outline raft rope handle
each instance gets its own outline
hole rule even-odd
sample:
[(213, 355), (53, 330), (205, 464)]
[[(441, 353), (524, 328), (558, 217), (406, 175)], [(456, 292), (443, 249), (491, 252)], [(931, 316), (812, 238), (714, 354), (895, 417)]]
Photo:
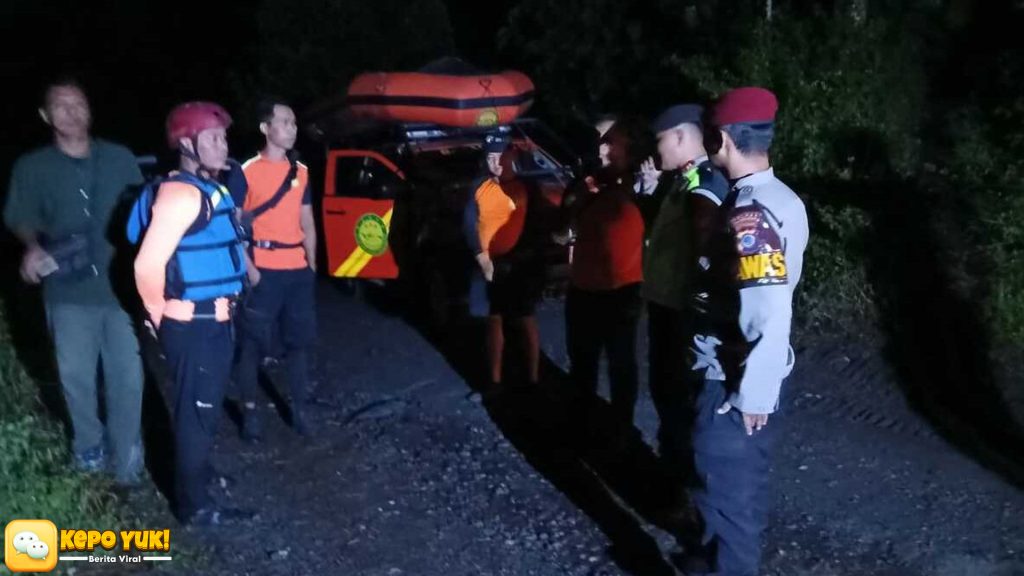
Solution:
[(486, 78), (480, 78), (479, 83), (483, 88), (485, 92), (485, 96), (491, 96), (491, 92), (490, 88), (492, 83), (492, 79), (488, 77)]

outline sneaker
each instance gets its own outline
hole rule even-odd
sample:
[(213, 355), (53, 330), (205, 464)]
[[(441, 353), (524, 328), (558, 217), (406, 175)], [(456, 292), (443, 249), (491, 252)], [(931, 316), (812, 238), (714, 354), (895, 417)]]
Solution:
[(205, 527), (229, 525), (247, 522), (255, 519), (256, 515), (251, 511), (236, 508), (216, 506), (210, 506), (197, 511), (183, 524), (194, 526)]
[(260, 443), (263, 439), (263, 422), (262, 415), (257, 407), (250, 408), (243, 406), (243, 422), (242, 426), (241, 437), (244, 441), (252, 443)]
[(102, 446), (98, 446), (79, 453), (76, 453), (74, 457), (74, 467), (80, 471), (89, 473), (98, 472), (106, 469), (106, 454), (105, 450)]

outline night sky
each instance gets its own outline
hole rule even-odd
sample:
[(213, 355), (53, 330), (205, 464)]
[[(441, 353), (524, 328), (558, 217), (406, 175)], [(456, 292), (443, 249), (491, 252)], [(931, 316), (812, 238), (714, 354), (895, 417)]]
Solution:
[[(43, 82), (63, 73), (77, 77), (85, 84), (93, 106), (95, 134), (126, 144), (139, 154), (163, 153), (163, 118), (173, 105), (193, 98), (220, 101), (238, 117), (242, 105), (237, 90), (233, 90), (229, 73), (250, 70), (256, 65), (254, 53), (260, 44), (256, 14), (265, 1), (241, 2), (141, 0), (10, 0), (0, 4), (0, 69), (7, 94), (5, 105), (0, 106), (0, 179), (6, 181), (11, 163), (17, 155), (49, 140), (49, 133), (36, 114)], [(963, 47), (950, 61), (953, 71), (933, 77), (930, 89), (933, 98), (963, 100), (965, 91), (974, 89), (998, 71), (999, 63), (988, 56), (994, 45), (1013, 44), (1016, 35), (998, 32), (994, 22), (1004, 18), (1005, 9), (997, 10), (987, 2), (979, 5), (972, 30), (957, 42)], [(511, 65), (497, 48), (496, 37), (517, 0), (444, 0), (454, 33), (455, 53), (481, 68), (495, 70)], [(260, 142), (254, 129), (235, 129), (231, 135), (234, 156), (251, 153)]]
[[(4, 130), (0, 142), (0, 173), (6, 181), (11, 163), (18, 154), (49, 140), (49, 133), (36, 114), (42, 85), (53, 77), (67, 74), (80, 79), (86, 86), (93, 109), (95, 134), (127, 144), (139, 154), (162, 152), (164, 115), (176, 103), (191, 99), (210, 99), (234, 108), (237, 95), (231, 90), (227, 71), (252, 65), (252, 50), (258, 40), (255, 15), (259, 2), (237, 3), (188, 0), (172, 1), (105, 0), (85, 2), (69, 0), (6, 1), (0, 9), (0, 32), (3, 54), (0, 64), (8, 101), (0, 109)], [(458, 53), (471, 53), (473, 63), (485, 67), (499, 65), (494, 38), (514, 1), (476, 2), (469, 0), (447, 0)], [(243, 148), (255, 145), (236, 133), (232, 143)]]

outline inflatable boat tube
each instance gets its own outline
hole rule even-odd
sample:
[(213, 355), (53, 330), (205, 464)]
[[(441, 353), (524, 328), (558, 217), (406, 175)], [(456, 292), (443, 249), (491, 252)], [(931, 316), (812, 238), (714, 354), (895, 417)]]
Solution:
[(349, 86), (346, 102), (354, 115), (389, 121), (412, 123), (429, 123), (458, 127), (485, 127), (506, 124), (520, 116), (532, 103), (534, 96), (534, 85), (526, 75), (512, 70), (497, 74), (475, 75), (451, 75), (414, 72), (392, 73), (365, 73), (356, 77)]

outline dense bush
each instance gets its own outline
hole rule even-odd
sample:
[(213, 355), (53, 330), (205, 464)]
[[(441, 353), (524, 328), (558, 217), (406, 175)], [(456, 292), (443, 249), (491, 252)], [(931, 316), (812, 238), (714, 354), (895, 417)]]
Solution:
[(59, 526), (115, 526), (131, 516), (110, 493), (110, 482), (98, 476), (78, 473), (69, 466), (70, 458), (66, 437), (60, 425), (44, 413), (37, 396), (38, 386), (29, 376), (17, 357), (5, 318), (0, 313), (0, 388), (3, 392), (3, 400), (0, 404), (0, 516), (5, 522), (15, 518), (43, 518), (52, 520)]
[(4, 402), (0, 403), (0, 504), (0, 518), (45, 517), (67, 524), (83, 525), (87, 523), (111, 518), (108, 511), (110, 502), (103, 495), (102, 486), (88, 476), (74, 473), (68, 466), (69, 458), (66, 439), (58, 425), (40, 414), (41, 406), (37, 398), (37, 385), (32, 381), (19, 361), (4, 318), (0, 315), (0, 387), (4, 392)]
[[(598, 111), (648, 112), (673, 101), (709, 100), (734, 86), (761, 85), (771, 88), (781, 101), (773, 160), (779, 175), (805, 198), (813, 232), (796, 314), (803, 327), (855, 335), (876, 328), (882, 299), (890, 297), (895, 276), (884, 271), (899, 264), (887, 250), (879, 235), (895, 243), (928, 241), (957, 295), (982, 303), (989, 329), (1003, 344), (1024, 337), (1024, 157), (1024, 99), (1011, 99), (1022, 70), (1012, 52), (983, 41), (975, 57), (964, 59), (958, 45), (970, 38), (983, 38), (986, 22), (1004, 20), (1002, 13), (968, 9), (962, 3), (901, 1), (866, 3), (778, 1), (769, 20), (763, 2), (666, 2), (629, 3), (527, 0), (516, 7), (499, 38), (509, 58), (532, 71), (541, 90), (541, 110), (559, 121), (567, 117), (582, 119)], [(900, 218), (917, 218), (912, 227), (903, 227)], [(880, 267), (884, 278), (872, 277), (871, 266)], [(567, 11), (578, 17), (559, 18)]]
[(828, 333), (864, 336), (878, 319), (875, 285), (869, 279), (865, 241), (870, 229), (869, 215), (861, 208), (853, 205), (837, 206), (811, 201), (808, 205), (809, 218), (813, 229), (813, 237), (804, 256), (805, 265), (804, 274), (795, 305), (798, 327), (818, 333)]
[(781, 15), (775, 21), (758, 21), (730, 52), (703, 54), (679, 58), (679, 73), (692, 79), (705, 97), (715, 97), (729, 88), (746, 85), (769, 86), (780, 98), (778, 139), (773, 147), (774, 162), (794, 178), (824, 178), (848, 180), (852, 177), (885, 177), (888, 168), (905, 175), (915, 171), (920, 153), (919, 133), (923, 118), (925, 86), (919, 46), (897, 21), (887, 19), (858, 24), (845, 16), (823, 16), (792, 18)]
[[(769, 86), (780, 98), (779, 128), (772, 155), (779, 175), (807, 200), (812, 232), (797, 315), (804, 327), (833, 331), (840, 327), (857, 334), (877, 318), (875, 288), (867, 277), (868, 256), (864, 239), (870, 232), (872, 218), (860, 197), (869, 195), (880, 181), (908, 178), (919, 168), (922, 151), (920, 136), (925, 117), (925, 73), (920, 36), (906, 33), (913, 23), (900, 18), (859, 21), (842, 12), (817, 11), (810, 16), (787, 13), (782, 2), (770, 22), (758, 11), (720, 4), (711, 12), (695, 6), (680, 10), (676, 3), (654, 2), (641, 11), (619, 3), (570, 3), (580, 21), (553, 18), (555, 11), (567, 8), (542, 0), (532, 0), (517, 7), (501, 38), (509, 53), (534, 71), (538, 82), (555, 102), (544, 108), (559, 115), (581, 115), (617, 103), (623, 111), (642, 110), (684, 100), (708, 101), (731, 87), (746, 85)], [(555, 22), (532, 35), (539, 22)]]
[(119, 517), (115, 500), (110, 496), (108, 483), (96, 477), (73, 472), (68, 465), (68, 455), (65, 438), (57, 425), (41, 416), (30, 414), (0, 421), (0, 517), (7, 519), (22, 518), (44, 518), (52, 520), (59, 526), (115, 526)]
[(770, 87), (780, 97), (779, 129), (772, 153), (778, 174), (806, 199), (813, 235), (805, 258), (806, 270), (796, 311), (802, 326), (822, 330), (846, 329), (851, 335), (859, 334), (877, 318), (875, 289), (868, 277), (864, 237), (869, 233), (872, 216), (863, 208), (864, 196), (874, 193), (875, 182), (913, 174), (921, 153), (918, 135), (923, 121), (924, 83), (918, 45), (893, 21), (858, 23), (842, 14), (789, 19), (783, 13), (776, 21), (759, 21), (733, 50), (725, 54), (706, 54), (679, 59), (679, 73), (690, 76), (706, 96), (713, 97), (736, 85), (761, 85)]
[(976, 215), (967, 225), (970, 241), (963, 251), (964, 267), (974, 265), (967, 273), (981, 278), (986, 317), (1000, 343), (1005, 345), (1018, 344), (1024, 337), (1024, 98), (1018, 97), (1005, 103), (985, 109), (972, 105), (959, 112), (950, 126), (955, 143), (950, 160), (949, 178)]

